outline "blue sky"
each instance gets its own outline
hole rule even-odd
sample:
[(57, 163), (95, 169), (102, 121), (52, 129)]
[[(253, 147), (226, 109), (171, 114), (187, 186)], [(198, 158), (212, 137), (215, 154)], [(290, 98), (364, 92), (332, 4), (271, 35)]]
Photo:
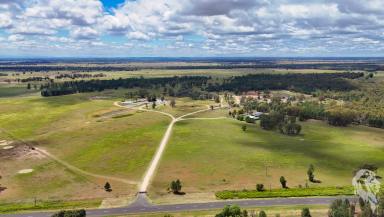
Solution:
[(109, 9), (111, 8), (115, 8), (119, 5), (125, 2), (124, 0), (103, 0), (101, 1), (105, 8)]
[(91, 57), (174, 56), (262, 56), (309, 56), (384, 56), (384, 0), (363, 1), (359, 0), (182, 0), (59, 0), (0, 0), (0, 57)]

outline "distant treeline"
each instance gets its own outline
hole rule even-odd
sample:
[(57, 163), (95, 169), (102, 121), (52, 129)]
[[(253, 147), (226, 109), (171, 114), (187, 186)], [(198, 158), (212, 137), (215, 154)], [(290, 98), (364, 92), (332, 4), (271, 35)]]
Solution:
[(63, 79), (68, 78), (72, 79), (83, 78), (91, 78), (106, 77), (106, 75), (102, 73), (94, 74), (83, 74), (77, 73), (73, 73), (71, 74), (62, 74), (55, 76), (55, 79)]
[(4, 73), (0, 73), (0, 76), (6, 76), (8, 75)]
[(167, 88), (166, 94), (170, 95), (183, 96), (194, 95), (194, 96), (208, 92), (231, 91), (238, 93), (251, 90), (293, 90), (307, 93), (319, 90), (331, 90), (344, 91), (356, 89), (347, 79), (353, 79), (358, 78), (364, 75), (363, 73), (327, 73), (325, 74), (260, 74), (232, 77), (228, 79), (220, 80), (215, 80), (207, 76), (193, 76), (154, 78), (133, 78), (105, 80), (71, 81), (56, 83), (51, 82), (42, 86), (41, 96), (54, 96), (70, 94), (81, 92), (85, 92), (102, 91), (106, 89), (129, 88), (144, 88), (148, 89), (163, 88)]
[(42, 72), (47, 71), (45, 72), (52, 71), (77, 71), (81, 72), (102, 71), (135, 71), (139, 69), (137, 67), (123, 66), (43, 66), (27, 65), (25, 66), (2, 66), (0, 67), (0, 71), (5, 71), (26, 72)]
[(315, 74), (259, 74), (233, 77), (225, 80), (221, 85), (212, 86), (208, 87), (210, 91), (231, 91), (237, 93), (254, 90), (293, 90), (298, 92), (309, 93), (319, 90), (324, 90), (347, 91), (357, 88), (345, 79), (355, 79), (364, 76), (364, 73), (323, 73), (321, 74), (317, 73)]
[(347, 71), (351, 70), (372, 71), (377, 71), (384, 70), (384, 65), (373, 63), (294, 63), (284, 64), (271, 62), (247, 63), (234, 63), (228, 62), (226, 63), (215, 64), (193, 65), (187, 65), (149, 66), (128, 66), (114, 65), (112, 64), (107, 66), (103, 65), (54, 65), (0, 65), (0, 71), (30, 72), (57, 71), (78, 71), (82, 72), (99, 71), (134, 71), (142, 69), (158, 69), (179, 70), (202, 69), (233, 69), (240, 68), (263, 69), (313, 69), (336, 70), (343, 70)]
[(29, 78), (20, 79), (16, 79), (18, 83), (19, 82), (24, 82), (22, 83), (29, 82), (39, 82), (44, 80), (48, 80), (51, 78), (47, 77), (27, 77)]
[(102, 91), (106, 89), (131, 88), (138, 88), (153, 89), (163, 87), (163, 88), (167, 87), (169, 89), (178, 89), (178, 92), (183, 92), (186, 94), (191, 93), (193, 88), (197, 87), (204, 88), (210, 78), (211, 77), (199, 76), (184, 76), (182, 77), (175, 77), (153, 78), (133, 78), (105, 80), (71, 81), (64, 82), (60, 83), (49, 83), (42, 86), (41, 95), (46, 97), (49, 96), (54, 96), (86, 92)]

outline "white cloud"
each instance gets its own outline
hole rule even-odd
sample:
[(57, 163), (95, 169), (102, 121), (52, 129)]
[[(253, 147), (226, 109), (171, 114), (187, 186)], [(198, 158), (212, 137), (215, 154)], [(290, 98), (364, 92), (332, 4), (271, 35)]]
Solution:
[(0, 28), (7, 28), (11, 26), (12, 22), (10, 15), (6, 13), (2, 13), (4, 14), (0, 14)]
[(25, 40), (24, 36), (18, 35), (11, 35), (8, 37), (8, 41), (12, 42), (16, 42), (23, 41)]
[[(47, 41), (52, 45), (52, 49), (70, 50), (68, 49), (87, 50), (93, 55), (92, 47), (110, 47), (105, 51), (114, 52), (119, 52), (119, 45), (126, 47), (135, 47), (135, 50), (152, 55), (161, 55), (167, 51), (171, 54), (196, 52), (198, 54), (208, 52), (216, 54), (241, 54), (246, 53), (250, 55), (279, 53), (283, 52), (290, 53), (320, 52), (329, 53), (354, 49), (361, 53), (374, 51), (381, 52), (384, 40), (384, 0), (363, 1), (355, 0), (317, 0), (313, 1), (293, 0), (139, 0), (127, 0), (116, 8), (106, 11), (100, 0), (0, 0), (0, 33), (5, 31), (7, 39), (13, 38), (14, 42), (22, 43), (26, 47), (42, 47)], [(22, 42), (16, 40), (23, 36)]]
[(71, 37), (75, 38), (76, 39), (93, 39), (98, 37), (99, 33), (94, 29), (90, 27), (75, 27), (71, 32)]

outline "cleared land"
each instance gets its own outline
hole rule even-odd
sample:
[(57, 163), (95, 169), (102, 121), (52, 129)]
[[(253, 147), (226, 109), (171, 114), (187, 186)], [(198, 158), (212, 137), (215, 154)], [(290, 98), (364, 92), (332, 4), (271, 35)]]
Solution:
[[(155, 110), (165, 112), (171, 114), (176, 117), (179, 117), (186, 114), (197, 111), (201, 110), (206, 109), (211, 105), (217, 105), (211, 100), (192, 100), (189, 98), (175, 98), (176, 105), (173, 109), (169, 104), (169, 100), (165, 105), (161, 104), (156, 106)], [(149, 103), (147, 108), (151, 109), (151, 104)], [(188, 116), (188, 117), (192, 117), (193, 115), (192, 116)]]
[[(159, 202), (193, 198), (193, 193), (204, 192), (208, 193), (199, 196), (209, 199), (214, 199), (213, 192), (221, 190), (228, 190), (255, 189), (256, 183), (263, 183), (267, 189), (281, 187), (279, 181), (280, 176), (285, 176), (290, 187), (305, 186), (307, 177), (306, 172), (309, 164), (313, 164), (316, 169), (315, 174), (317, 179), (322, 180), (321, 184), (308, 183), (309, 186), (344, 186), (351, 185), (352, 172), (364, 163), (376, 164), (380, 168), (384, 166), (383, 142), (384, 137), (383, 130), (364, 127), (351, 127), (343, 128), (333, 127), (318, 121), (302, 122), (303, 128), (302, 135), (295, 137), (287, 136), (274, 132), (262, 130), (258, 125), (249, 124), (246, 132), (241, 131), (241, 126), (245, 123), (230, 119), (220, 119), (218, 120), (187, 120), (180, 122), (175, 125), (173, 136), (165, 152), (158, 171), (150, 190), (150, 197)], [(170, 181), (179, 178), (183, 183), (183, 190), (187, 192), (185, 196), (173, 196), (166, 191)]]
[[(7, 98), (0, 99), (0, 129), (0, 140), (10, 141), (16, 148), (8, 150), (0, 150), (1, 163), (0, 168), (2, 178), (1, 185), (8, 188), (1, 193), (0, 203), (4, 204), (12, 202), (33, 203), (35, 197), (40, 201), (67, 200), (82, 200), (77, 203), (82, 204), (90, 200), (89, 205), (95, 206), (95, 198), (100, 205), (102, 198), (120, 196), (133, 196), (137, 189), (137, 184), (129, 185), (121, 182), (84, 174), (74, 171), (44, 155), (30, 154), (28, 149), (22, 153), (19, 147), (27, 147), (25, 144), (46, 150), (59, 159), (81, 170), (97, 175), (114, 177), (134, 182), (139, 182), (147, 166), (153, 155), (170, 119), (165, 116), (155, 113), (123, 110), (112, 105), (117, 99), (112, 97), (106, 98), (108, 91), (101, 93), (93, 94), (78, 94), (69, 96), (46, 98), (35, 97)], [(113, 191), (108, 193), (103, 190), (103, 186), (107, 180), (111, 183)], [(33, 173), (19, 174), (18, 170), (33, 169)]]

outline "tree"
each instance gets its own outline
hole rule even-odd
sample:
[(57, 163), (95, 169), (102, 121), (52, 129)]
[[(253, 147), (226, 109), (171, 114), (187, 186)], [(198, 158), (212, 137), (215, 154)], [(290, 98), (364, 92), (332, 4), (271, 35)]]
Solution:
[(300, 125), (296, 123), (283, 123), (285, 124), (281, 124), (279, 127), (280, 132), (287, 135), (296, 135), (300, 134), (302, 128), (301, 125)]
[(111, 186), (109, 182), (106, 182), (104, 186), (105, 191), (109, 192), (113, 191), (112, 190)]
[(331, 217), (353, 217), (351, 210), (351, 206), (349, 200), (347, 199), (343, 200), (341, 199), (337, 199), (331, 203), (330, 208), (328, 212), (328, 216)]
[(330, 125), (339, 126), (346, 126), (353, 122), (353, 121), (355, 118), (355, 112), (349, 109), (345, 109), (337, 108), (339, 109), (335, 109), (327, 111), (326, 115), (328, 122)]
[(259, 212), (259, 217), (267, 217), (266, 212), (265, 214), (265, 210), (264, 212), (263, 210)]
[(31, 89), (31, 84), (29, 82), (27, 85), (27, 89)]
[(301, 217), (311, 217), (310, 211), (309, 208), (303, 208), (301, 213)]
[(215, 95), (214, 100), (216, 103), (220, 103), (220, 97), (217, 95)]
[(308, 180), (311, 182), (315, 182), (314, 170), (315, 170), (313, 165), (311, 164), (310, 163), (308, 170), (307, 169)]
[(247, 128), (247, 126), (246, 125), (242, 125), (242, 130), (245, 132)]
[(282, 188), (288, 188), (286, 184), (287, 184), (287, 182), (284, 176), (281, 176), (280, 178), (280, 182), (282, 186)]
[[(0, 193), (6, 189), (6, 187), (2, 187), (0, 183)], [(0, 179), (2, 179), (2, 176), (0, 176)]]
[(152, 104), (152, 109), (155, 109), (156, 107), (156, 102), (154, 100)]
[(182, 187), (181, 182), (178, 178), (176, 181), (172, 181), (170, 185), (170, 188), (174, 194), (179, 194), (181, 190)]
[(256, 190), (260, 192), (264, 191), (265, 189), (264, 190), (264, 185), (262, 184), (257, 184), (256, 186)]
[(55, 213), (50, 217), (85, 217), (86, 215), (86, 211), (83, 209), (79, 210), (74, 210), (60, 211), (56, 213)]
[(170, 104), (170, 105), (173, 109), (176, 105), (176, 103), (175, 99), (171, 99)]
[(245, 210), (241, 211), (241, 208), (239, 206), (235, 205), (226, 205), (221, 212), (215, 215), (215, 217), (248, 217), (248, 212)]
[(378, 203), (379, 201), (378, 208), (378, 215), (381, 217), (383, 217), (384, 215), (384, 193), (382, 190), (380, 194), (379, 195)]

